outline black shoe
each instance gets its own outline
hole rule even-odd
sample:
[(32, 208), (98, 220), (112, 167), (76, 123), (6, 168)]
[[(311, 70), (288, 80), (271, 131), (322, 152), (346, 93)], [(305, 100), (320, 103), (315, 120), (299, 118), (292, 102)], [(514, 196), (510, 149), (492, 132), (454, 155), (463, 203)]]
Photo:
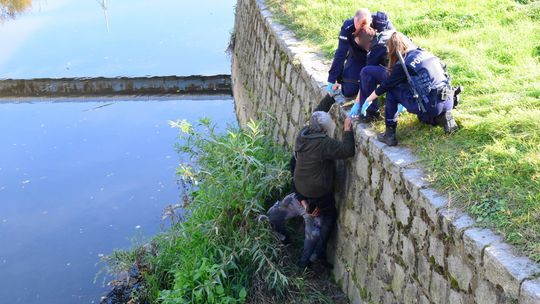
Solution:
[(454, 99), (453, 108), (456, 108), (460, 101), (460, 99), (459, 94), (463, 91), (463, 87), (461, 86), (459, 86), (454, 88)]
[(318, 263), (324, 267), (330, 270), (334, 269), (333, 268), (333, 264), (332, 264), (325, 259), (321, 259), (317, 260)]
[(308, 259), (308, 261), (304, 261), (300, 260), (297, 265), (299, 265), (297, 266), (303, 270), (307, 268), (310, 268), (312, 264)]
[(361, 115), (360, 117), (359, 115), (359, 121), (362, 123), (369, 123), (382, 120), (382, 118), (379, 112), (371, 112), (367, 111), (366, 114), (366, 116)]
[(450, 111), (448, 111), (441, 114), (435, 118), (435, 121), (436, 125), (443, 127), (445, 131), (445, 133), (450, 134), (451, 134), (457, 131), (459, 127), (458, 126), (453, 117)]
[(378, 135), (377, 138), (380, 141), (388, 145), (389, 146), (396, 146), (398, 143), (396, 136), (396, 128), (394, 127), (388, 127), (387, 125), (385, 132)]

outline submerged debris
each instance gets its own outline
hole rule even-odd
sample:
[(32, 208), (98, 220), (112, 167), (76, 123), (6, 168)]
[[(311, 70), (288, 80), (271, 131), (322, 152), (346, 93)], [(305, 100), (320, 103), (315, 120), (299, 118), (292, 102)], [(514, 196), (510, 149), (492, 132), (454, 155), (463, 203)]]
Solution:
[(128, 275), (125, 279), (119, 280), (114, 280), (108, 284), (113, 287), (111, 291), (107, 293), (107, 295), (103, 297), (100, 302), (102, 304), (126, 304), (124, 303), (132, 304), (139, 303), (144, 304), (148, 302), (141, 302), (133, 296), (143, 287), (143, 277), (140, 271), (138, 266), (134, 264), (129, 271)]

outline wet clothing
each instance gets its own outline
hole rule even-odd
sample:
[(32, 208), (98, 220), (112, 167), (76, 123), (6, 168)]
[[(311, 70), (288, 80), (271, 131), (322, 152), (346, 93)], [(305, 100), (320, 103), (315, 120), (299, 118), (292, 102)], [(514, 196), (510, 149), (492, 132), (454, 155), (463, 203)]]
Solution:
[[(345, 20), (341, 28), (338, 41), (338, 46), (335, 53), (333, 62), (329, 72), (328, 82), (333, 83), (338, 82), (342, 84), (342, 94), (349, 97), (356, 95), (359, 89), (359, 81), (361, 69), (367, 64), (367, 51), (356, 43), (353, 33), (355, 32), (354, 19)], [(393, 26), (384, 12), (378, 12), (372, 15), (372, 22), (371, 26), (378, 32), (386, 30), (393, 29)]]
[(338, 141), (323, 133), (312, 133), (308, 126), (300, 131), (296, 140), (295, 147), (296, 165), (293, 178), (297, 192), (306, 197), (311, 198), (319, 198), (333, 192), (334, 176), (334, 159), (342, 159), (354, 156), (355, 150), (354, 136), (352, 131), (345, 131), (343, 134), (343, 141)]
[[(274, 229), (278, 234), (279, 238), (284, 241), (288, 239), (285, 226), (287, 221), (296, 217), (303, 217), (305, 230), (304, 247), (300, 260), (302, 264), (307, 264), (313, 256), (313, 260), (324, 258), (325, 256), (326, 243), (336, 219), (336, 214), (335, 207), (318, 217), (313, 217), (308, 214), (300, 202), (300, 197), (295, 193), (290, 193), (280, 201), (278, 201), (268, 210), (267, 214), (269, 221)], [(333, 195), (327, 199), (332, 200), (327, 203), (334, 206)]]
[(272, 227), (279, 233), (281, 238), (286, 238), (285, 224), (289, 220), (296, 217), (303, 217), (305, 224), (305, 234), (306, 238), (313, 238), (313, 229), (315, 224), (320, 225), (320, 219), (315, 223), (314, 218), (309, 215), (303, 207), (297, 194), (293, 192), (284, 197), (281, 201), (278, 201), (268, 210), (267, 215)]
[(394, 127), (397, 125), (396, 115), (397, 109), (397, 104), (400, 103), (406, 108), (408, 112), (416, 114), (421, 121), (426, 123), (435, 125), (435, 117), (452, 109), (454, 104), (453, 91), (450, 84), (450, 80), (440, 60), (430, 53), (419, 48), (408, 51), (404, 58), (405, 65), (414, 83), (415, 87), (419, 94), (417, 99), (414, 98), (412, 89), (408, 82), (407, 77), (400, 62), (397, 62), (390, 75), (374, 92), (379, 96), (387, 92), (385, 115), (386, 125)]

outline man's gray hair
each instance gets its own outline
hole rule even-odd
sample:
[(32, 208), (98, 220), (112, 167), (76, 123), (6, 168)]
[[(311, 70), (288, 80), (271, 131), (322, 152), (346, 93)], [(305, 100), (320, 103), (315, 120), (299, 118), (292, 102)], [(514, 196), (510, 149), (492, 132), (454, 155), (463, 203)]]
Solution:
[(321, 111), (317, 111), (312, 114), (309, 123), (309, 129), (313, 132), (319, 132), (328, 134), (329, 136), (333, 136), (335, 128), (335, 124), (331, 117), (327, 112)]

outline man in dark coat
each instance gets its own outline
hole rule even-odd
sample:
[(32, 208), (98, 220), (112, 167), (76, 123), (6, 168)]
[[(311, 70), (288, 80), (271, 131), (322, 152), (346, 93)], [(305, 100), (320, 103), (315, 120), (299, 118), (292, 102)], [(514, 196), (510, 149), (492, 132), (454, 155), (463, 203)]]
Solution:
[(302, 267), (308, 267), (311, 261), (310, 257), (314, 254), (314, 260), (321, 260), (324, 264), (326, 258), (325, 251), (328, 238), (337, 216), (334, 197), (334, 184), (335, 172), (334, 160), (343, 159), (354, 156), (355, 152), (355, 142), (350, 118), (346, 119), (344, 125), (343, 141), (339, 141), (332, 138), (334, 133), (335, 125), (329, 114), (322, 111), (316, 111), (312, 115), (308, 126), (301, 130), (296, 140), (295, 147), (295, 153), (296, 161), (293, 178), (295, 188), (300, 200), (306, 200), (308, 204), (308, 212), (313, 216), (320, 217), (320, 232), (316, 238), (305, 238), (303, 253), (298, 264)]

